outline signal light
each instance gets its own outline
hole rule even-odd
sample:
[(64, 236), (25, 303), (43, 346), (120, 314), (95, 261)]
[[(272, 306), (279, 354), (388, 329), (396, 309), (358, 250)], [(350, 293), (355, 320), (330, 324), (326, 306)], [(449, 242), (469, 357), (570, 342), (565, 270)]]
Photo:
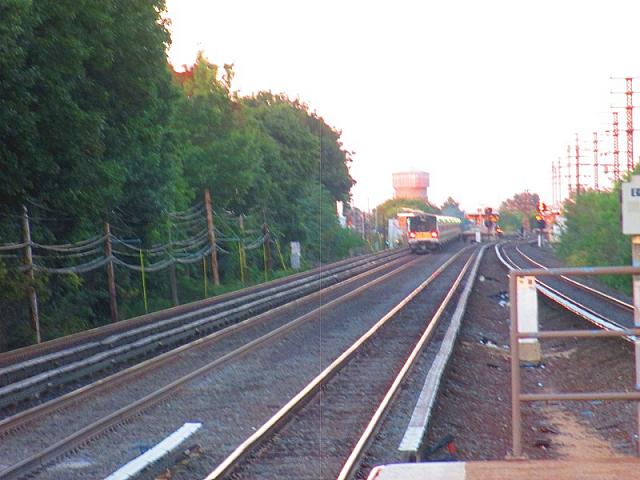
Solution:
[(414, 232), (409, 232), (409, 236), (410, 238), (414, 238), (416, 237), (416, 233)]
[(432, 238), (438, 238), (438, 232), (436, 231), (432, 231), (431, 234)]

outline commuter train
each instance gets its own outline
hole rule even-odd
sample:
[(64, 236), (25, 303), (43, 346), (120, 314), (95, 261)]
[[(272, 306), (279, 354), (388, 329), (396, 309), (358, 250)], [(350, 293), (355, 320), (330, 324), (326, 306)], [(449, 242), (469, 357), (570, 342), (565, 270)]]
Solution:
[(462, 222), (460, 218), (421, 212), (413, 212), (407, 216), (406, 214), (408, 243), (413, 253), (424, 252), (440, 248), (448, 243), (462, 238)]

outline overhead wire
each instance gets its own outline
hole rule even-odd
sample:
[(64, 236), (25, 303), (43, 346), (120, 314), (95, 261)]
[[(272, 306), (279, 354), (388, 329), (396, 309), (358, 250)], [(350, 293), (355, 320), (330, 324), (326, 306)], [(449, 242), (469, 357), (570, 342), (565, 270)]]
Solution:
[[(161, 244), (155, 244), (148, 248), (143, 248), (141, 239), (124, 239), (112, 233), (107, 236), (95, 236), (76, 242), (50, 245), (36, 242), (29, 242), (0, 244), (0, 252), (15, 252), (30, 246), (34, 249), (33, 258), (38, 260), (31, 265), (23, 265), (18, 268), (22, 271), (33, 271), (57, 274), (72, 274), (85, 273), (101, 267), (110, 262), (120, 266), (140, 272), (154, 272), (168, 267), (174, 264), (187, 264), (196, 263), (213, 251), (208, 239), (209, 233), (204, 215), (205, 205), (201, 202), (181, 212), (168, 212), (170, 234), (173, 228), (180, 234), (185, 234), (189, 236)], [(245, 242), (244, 248), (249, 250), (257, 248), (267, 242), (267, 235), (262, 235), (254, 239), (243, 240), (228, 224), (240, 220), (230, 215), (216, 214), (216, 218), (231, 235), (226, 235), (221, 229), (215, 228), (216, 238), (215, 251), (229, 255), (231, 252), (217, 244), (217, 242)], [(69, 260), (88, 257), (93, 255), (101, 255), (85, 263), (68, 266), (55, 266), (41, 264), (45, 262), (57, 263)], [(117, 257), (166, 257), (148, 264), (133, 264)], [(108, 240), (112, 245), (112, 255), (106, 258), (100, 246)], [(136, 234), (125, 222), (123, 225), (111, 225), (114, 230)], [(0, 258), (20, 258), (21, 254), (1, 254)], [(243, 231), (244, 235), (256, 232), (250, 229)], [(34, 203), (39, 208), (47, 211), (47, 208)], [(57, 213), (49, 208), (51, 213)]]

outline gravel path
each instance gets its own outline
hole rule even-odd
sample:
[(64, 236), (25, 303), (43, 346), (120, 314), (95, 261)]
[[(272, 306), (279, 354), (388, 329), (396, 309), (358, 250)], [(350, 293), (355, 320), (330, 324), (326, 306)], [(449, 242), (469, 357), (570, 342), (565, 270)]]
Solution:
[[(427, 443), (433, 444), (449, 433), (454, 435), (458, 450), (458, 458), (462, 460), (504, 459), (511, 449), (510, 365), (509, 360), (508, 309), (499, 305), (498, 295), (508, 289), (506, 273), (492, 252), (487, 252), (479, 271), (485, 278), (485, 282), (478, 283), (471, 297), (460, 335), (435, 408)], [(634, 450), (633, 443), (636, 430), (636, 411), (634, 402), (595, 402), (536, 403), (523, 405), (523, 443), (525, 456), (540, 459), (578, 457), (599, 452), (603, 457), (611, 454), (630, 455)], [(633, 386), (633, 363), (632, 346), (622, 339), (542, 340), (543, 363), (541, 368), (522, 368), (522, 390), (526, 392), (628, 390)], [(540, 300), (539, 309), (541, 330), (581, 328), (593, 328), (589, 324), (545, 300)], [(609, 446), (610, 452), (600, 447), (603, 442)], [(378, 458), (378, 463), (386, 463), (385, 458)]]
[[(155, 407), (134, 422), (95, 442), (72, 457), (40, 474), (37, 478), (101, 478), (140, 453), (147, 446), (152, 445), (187, 421), (201, 421), (205, 424), (200, 438), (205, 452), (202, 458), (202, 468), (205, 473), (210, 470), (257, 426), (268, 418), (309, 380), (341, 352), (379, 317), (422, 280), (448, 254), (439, 254), (420, 258), (418, 267), (405, 272), (382, 285), (373, 288), (356, 300), (324, 314), (319, 320), (311, 322), (285, 338), (247, 357), (240, 363), (229, 365), (184, 389), (172, 402)], [(265, 371), (263, 367), (274, 364), (278, 366)]]

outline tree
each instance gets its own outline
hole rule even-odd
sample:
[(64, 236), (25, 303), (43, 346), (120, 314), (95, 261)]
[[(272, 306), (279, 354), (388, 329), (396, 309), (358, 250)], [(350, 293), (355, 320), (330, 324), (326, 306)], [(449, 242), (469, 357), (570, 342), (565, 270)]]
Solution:
[[(619, 200), (620, 188), (619, 183), (612, 192), (585, 191), (564, 204), (565, 228), (557, 248), (558, 255), (570, 265), (581, 266), (588, 266), (627, 265), (631, 264), (631, 246), (630, 237), (622, 234), (620, 226), (621, 205)], [(602, 278), (612, 286), (624, 289), (630, 293), (630, 278), (618, 275)]]
[[(175, 93), (167, 67), (165, 51), (170, 39), (162, 16), (164, 0), (42, 0), (35, 2), (8, 0), (0, 5), (0, 154), (0, 202), (4, 216), (0, 217), (0, 233), (15, 231), (16, 217), (25, 203), (32, 209), (32, 230), (36, 240), (45, 243), (64, 243), (87, 238), (101, 232), (103, 219), (129, 224), (131, 234), (148, 237), (163, 219), (161, 213), (184, 201), (178, 176), (181, 168), (170, 128)], [(109, 316), (103, 287), (103, 271), (85, 276), (37, 276), (40, 305), (45, 339), (97, 324)], [(9, 331), (16, 331), (23, 323), (24, 308), (13, 308), (14, 297), (2, 296), (2, 312), (14, 312), (2, 318)], [(14, 292), (12, 275), (1, 275), (0, 290)], [(14, 347), (24, 341), (18, 334), (7, 340)], [(126, 276), (122, 276), (119, 283), (124, 290), (128, 287)], [(4, 239), (16, 239), (13, 233)]]
[(524, 192), (515, 194), (513, 197), (502, 202), (499, 209), (503, 226), (508, 228), (511, 227), (515, 230), (519, 230), (520, 226), (528, 230), (531, 228), (531, 222), (535, 216), (539, 200), (539, 195), (525, 190)]
[(178, 113), (175, 118), (175, 126), (180, 135), (185, 181), (193, 195), (200, 196), (205, 188), (210, 188), (216, 208), (220, 207), (246, 212), (252, 205), (249, 193), (255, 187), (258, 177), (264, 174), (261, 147), (262, 138), (256, 125), (247, 119), (246, 108), (230, 96), (230, 82), (233, 76), (231, 65), (226, 65), (224, 77), (220, 80), (218, 66), (209, 62), (200, 51), (194, 65), (183, 72), (174, 72), (174, 81), (181, 86), (184, 96), (179, 100)]
[(452, 197), (448, 197), (446, 201), (443, 204), (440, 209), (443, 215), (452, 216), (464, 219), (464, 211), (461, 210), (458, 202), (453, 199)]

